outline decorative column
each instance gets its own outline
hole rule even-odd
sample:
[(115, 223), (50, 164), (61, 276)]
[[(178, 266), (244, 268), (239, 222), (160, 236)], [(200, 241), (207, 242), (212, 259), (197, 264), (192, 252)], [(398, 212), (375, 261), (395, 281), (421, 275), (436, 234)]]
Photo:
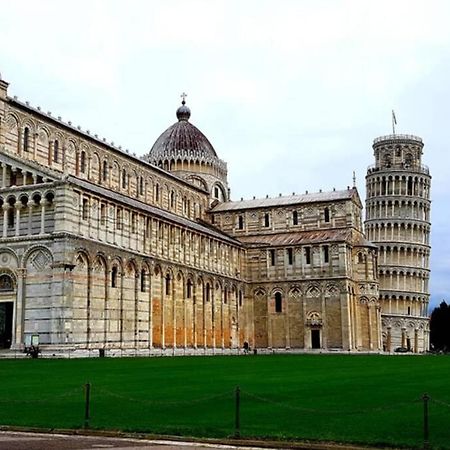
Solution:
[(391, 328), (389, 325), (387, 328), (387, 333), (386, 348), (386, 352), (390, 353), (391, 351), (391, 338), (392, 340), (391, 333)]
[(5, 163), (1, 163), (2, 169), (2, 183), (1, 187), (4, 188), (6, 187), (6, 180), (7, 168), (7, 164)]
[(17, 200), (14, 206), (16, 211), (15, 224), (15, 236), (19, 236), (20, 234), (20, 210), (21, 210), (23, 206), (20, 200)]
[(40, 234), (44, 234), (45, 232), (45, 213), (46, 207), (49, 204), (45, 198), (42, 198), (40, 202), (41, 208), (41, 221)]
[(2, 237), (5, 238), (7, 237), (8, 217), (8, 213), (10, 206), (9, 204), (5, 202), (2, 206), (3, 212), (3, 233)]
[(25, 298), (25, 291), (26, 269), (19, 268), (15, 270), (17, 277), (17, 293), (15, 305), (15, 327), (13, 327), (13, 333), (12, 340), (13, 348), (20, 349), (24, 343), (23, 328), (24, 312), (25, 306), (24, 302)]

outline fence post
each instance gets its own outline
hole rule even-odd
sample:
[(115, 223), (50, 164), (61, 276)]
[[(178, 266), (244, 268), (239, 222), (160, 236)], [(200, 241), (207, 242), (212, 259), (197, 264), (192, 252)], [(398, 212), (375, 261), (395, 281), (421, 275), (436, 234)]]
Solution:
[(90, 398), (91, 384), (86, 382), (85, 387), (85, 408), (84, 427), (85, 429), (89, 428), (90, 410)]
[(235, 438), (240, 438), (240, 389), (238, 385), (235, 390)]
[(430, 399), (429, 394), (425, 393), (422, 398), (423, 402), (423, 428), (424, 438), (423, 447), (424, 449), (428, 449), (430, 448), (429, 437), (429, 417), (428, 404)]

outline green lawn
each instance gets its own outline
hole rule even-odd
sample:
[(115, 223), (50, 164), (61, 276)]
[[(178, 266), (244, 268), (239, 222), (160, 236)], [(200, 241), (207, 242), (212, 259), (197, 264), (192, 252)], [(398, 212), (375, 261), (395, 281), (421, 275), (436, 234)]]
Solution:
[(423, 434), (423, 405), (420, 399), (424, 391), (430, 395), (430, 440), (434, 448), (450, 448), (450, 358), (445, 356), (405, 356), (294, 355), (186, 357), (56, 360), (0, 360), (0, 424), (60, 428), (79, 428), (83, 426), (84, 412), (84, 398), (83, 385), (88, 381), (92, 384), (91, 427), (98, 428), (205, 437), (233, 436), (235, 420), (235, 387), (239, 384), (241, 391), (241, 435), (245, 437), (267, 437), (289, 439), (303, 439), (399, 445), (409, 448), (421, 447)]

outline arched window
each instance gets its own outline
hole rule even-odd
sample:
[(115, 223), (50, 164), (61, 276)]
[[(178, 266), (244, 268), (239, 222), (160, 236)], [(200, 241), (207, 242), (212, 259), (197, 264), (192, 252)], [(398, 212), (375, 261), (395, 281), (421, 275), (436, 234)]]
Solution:
[(82, 151), (80, 155), (80, 171), (81, 173), (85, 173), (86, 167), (86, 155), (84, 151)]
[(170, 207), (173, 208), (174, 208), (175, 202), (175, 196), (174, 191), (171, 191), (170, 196)]
[(24, 151), (28, 151), (29, 149), (29, 128), (27, 127), (24, 128), (23, 141), (23, 149)]
[(165, 293), (166, 295), (170, 295), (171, 287), (171, 281), (170, 274), (167, 274), (165, 278)]
[(298, 213), (296, 210), (292, 212), (293, 225), (298, 225)]
[(59, 154), (59, 141), (57, 139), (54, 141), (53, 154), (53, 160), (56, 164), (58, 162)]
[(326, 222), (330, 222), (330, 211), (328, 207), (327, 206), (324, 210), (324, 221)]
[(277, 313), (281, 313), (282, 311), (282, 296), (280, 292), (276, 292), (275, 295), (275, 312)]
[(144, 193), (144, 181), (142, 175), (139, 179), (139, 195), (143, 195)]
[(7, 292), (12, 291), (14, 290), (14, 286), (12, 278), (8, 275), (7, 274), (4, 274), (0, 275), (0, 292)]
[(155, 187), (155, 202), (157, 202), (158, 203), (160, 199), (160, 189), (159, 184), (156, 184)]
[(239, 302), (238, 300), (239, 304), (239, 307), (243, 306), (242, 305), (242, 301), (243, 297), (242, 295), (242, 291), (239, 291)]
[(12, 205), (10, 205), (7, 211), (7, 227), (10, 228), (14, 228), (15, 222), (15, 207)]
[(122, 172), (122, 187), (124, 190), (127, 186), (127, 174), (125, 169), (123, 169)]
[(145, 269), (143, 269), (141, 270), (140, 283), (140, 291), (142, 292), (146, 292), (146, 273)]
[(208, 302), (210, 301), (210, 287), (209, 283), (207, 283), (205, 289), (205, 301)]
[(187, 297), (188, 299), (192, 297), (192, 282), (189, 278), (187, 281), (186, 295), (186, 299)]
[(112, 288), (116, 288), (117, 286), (117, 280), (118, 270), (117, 266), (113, 266), (111, 272), (111, 286)]
[(270, 218), (268, 213), (265, 213), (264, 218), (264, 225), (265, 227), (269, 227), (270, 225)]
[(106, 160), (104, 162), (103, 160), (102, 173), (102, 177), (103, 181), (107, 181), (108, 173), (108, 164)]

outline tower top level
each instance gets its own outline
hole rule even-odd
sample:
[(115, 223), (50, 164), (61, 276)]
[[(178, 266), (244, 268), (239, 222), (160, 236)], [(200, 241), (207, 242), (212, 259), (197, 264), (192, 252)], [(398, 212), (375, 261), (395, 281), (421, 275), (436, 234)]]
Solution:
[(414, 135), (402, 134), (391, 134), (389, 135), (381, 136), (374, 139), (373, 143), (373, 147), (375, 159), (375, 164), (369, 167), (369, 173), (372, 171), (382, 171), (386, 170), (419, 172), (429, 174), (428, 167), (424, 166), (421, 161), (422, 157), (424, 144), (422, 138)]

